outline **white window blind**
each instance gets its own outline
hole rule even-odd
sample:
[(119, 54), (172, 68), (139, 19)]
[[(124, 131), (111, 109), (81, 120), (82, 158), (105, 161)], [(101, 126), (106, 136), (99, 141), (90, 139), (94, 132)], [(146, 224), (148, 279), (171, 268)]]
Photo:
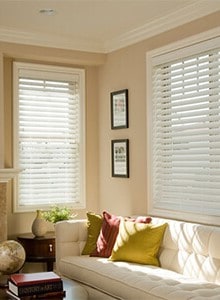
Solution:
[(84, 195), (83, 190), (84, 183), (83, 164), (84, 159), (83, 154), (83, 87), (83, 71), (66, 68), (53, 67), (29, 64), (15, 63), (14, 67), (15, 101), (15, 134), (17, 149), (15, 157), (15, 162), (18, 168), (22, 170), (19, 176), (17, 184), (17, 199), (16, 204), (17, 210), (26, 210), (37, 207), (43, 208), (58, 204), (62, 204), (66, 206), (79, 207), (83, 205), (83, 199)]
[(179, 49), (168, 55), (169, 59), (162, 63), (160, 58), (152, 59), (152, 82), (151, 107), (152, 121), (150, 130), (151, 142), (150, 158), (151, 162), (151, 208), (153, 212), (166, 216), (166, 211), (179, 212), (178, 216), (184, 218), (191, 212), (191, 220), (195, 220), (195, 215), (199, 215), (198, 219), (207, 216), (219, 221), (220, 213), (220, 49), (219, 38), (207, 44), (200, 44), (200, 52), (195, 54), (195, 47), (191, 47), (192, 53), (187, 49)]

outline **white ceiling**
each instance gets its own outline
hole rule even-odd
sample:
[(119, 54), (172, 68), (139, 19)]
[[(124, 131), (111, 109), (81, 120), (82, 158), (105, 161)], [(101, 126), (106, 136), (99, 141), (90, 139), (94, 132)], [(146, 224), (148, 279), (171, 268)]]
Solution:
[[(220, 0), (0, 0), (0, 40), (10, 42), (15, 42), (35, 45), (56, 47), (60, 48), (105, 53), (118, 49), (142, 40), (146, 38), (219, 10), (220, 10)], [(39, 9), (55, 9), (55, 14), (49, 16), (40, 14)]]

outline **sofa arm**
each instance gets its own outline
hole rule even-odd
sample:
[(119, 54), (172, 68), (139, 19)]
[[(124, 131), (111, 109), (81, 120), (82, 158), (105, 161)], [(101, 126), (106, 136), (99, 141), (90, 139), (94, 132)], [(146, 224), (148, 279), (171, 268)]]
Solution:
[(56, 262), (56, 269), (59, 273), (59, 263), (62, 258), (66, 256), (79, 256), (81, 253), (84, 247), (87, 237), (87, 221), (88, 220), (85, 219), (81, 220), (70, 220), (57, 222), (55, 225), (55, 235), (56, 239), (55, 240)]

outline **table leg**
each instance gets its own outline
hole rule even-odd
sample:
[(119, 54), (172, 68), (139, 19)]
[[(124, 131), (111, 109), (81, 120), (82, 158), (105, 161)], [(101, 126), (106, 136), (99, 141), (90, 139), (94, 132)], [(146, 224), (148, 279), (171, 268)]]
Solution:
[(53, 262), (51, 261), (47, 261), (47, 271), (53, 271)]

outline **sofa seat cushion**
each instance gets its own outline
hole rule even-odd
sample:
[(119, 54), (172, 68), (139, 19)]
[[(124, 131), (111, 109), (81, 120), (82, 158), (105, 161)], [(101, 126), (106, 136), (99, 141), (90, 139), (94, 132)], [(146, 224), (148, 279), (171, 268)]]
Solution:
[(61, 259), (60, 264), (60, 272), (65, 276), (72, 279), (94, 288), (119, 299), (125, 299), (132, 300), (137, 299), (160, 300), (158, 299), (167, 300), (204, 300), (208, 298), (210, 300), (219, 300), (220, 290), (220, 285), (203, 282), (193, 279), (172, 271), (153, 266), (118, 261), (114, 263), (106, 258), (83, 256), (69, 256)]

